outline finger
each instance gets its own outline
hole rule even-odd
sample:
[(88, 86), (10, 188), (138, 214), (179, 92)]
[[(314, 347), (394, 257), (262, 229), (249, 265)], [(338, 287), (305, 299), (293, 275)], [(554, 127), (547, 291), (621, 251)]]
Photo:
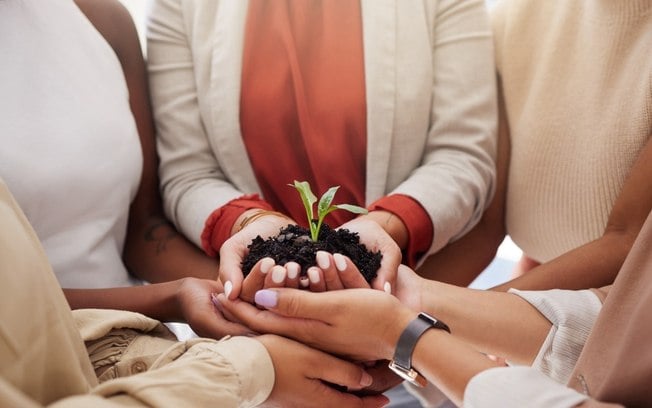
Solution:
[(326, 291), (343, 289), (343, 285), (341, 281), (333, 260), (333, 256), (329, 253), (324, 251), (317, 251), (316, 256), (317, 265), (321, 270), (324, 281)]
[(344, 387), (349, 390), (359, 390), (371, 386), (373, 382), (373, 377), (369, 374), (360, 366), (325, 353), (319, 352), (319, 361), (307, 367), (308, 373), (312, 378), (315, 378)]
[(287, 271), (285, 267), (278, 265), (274, 265), (271, 270), (267, 275), (265, 279), (264, 286), (266, 288), (273, 288), (284, 287), (287, 276)]
[(286, 285), (284, 286), (291, 288), (299, 288), (299, 277), (301, 269), (300, 265), (295, 262), (289, 262), (285, 264), (285, 266), (287, 272)]
[[(270, 270), (275, 266), (275, 261), (271, 258), (267, 257), (261, 259), (256, 263), (247, 277), (243, 281), (240, 298), (248, 302), (253, 303), (255, 292), (265, 287), (265, 283)], [(235, 297), (226, 295), (229, 299), (233, 299)]]
[(233, 238), (232, 238), (224, 244), (220, 250), (219, 277), (224, 284), (231, 282), (232, 289), (229, 298), (233, 299), (238, 297), (242, 288), (242, 282), (244, 278), (241, 267), (241, 263), (244, 256), (242, 248), (246, 248), (246, 245), (242, 246), (242, 243)]
[[(296, 338), (299, 332), (316, 333), (320, 333), (319, 329), (317, 325), (322, 323), (315, 320), (297, 319), (290, 317), (286, 317), (266, 310), (262, 310), (250, 304), (239, 299), (233, 300), (228, 299), (222, 294), (218, 294), (216, 298), (224, 310), (234, 317), (237, 321), (241, 322), (251, 329), (263, 333), (271, 333)], [(272, 292), (280, 289), (264, 290), (261, 292)]]
[(329, 406), (364, 408), (377, 408), (386, 406), (389, 402), (389, 399), (383, 395), (376, 395), (360, 396), (341, 389), (336, 385), (330, 385), (322, 381), (316, 384), (316, 388), (313, 392), (320, 401), (329, 401)]
[(307, 273), (309, 281), (309, 287), (312, 292), (322, 292), (326, 290), (326, 286), (323, 278), (323, 274), (321, 270), (317, 267), (312, 267), (308, 268)]
[(340, 280), (344, 288), (369, 288), (370, 286), (366, 281), (353, 262), (347, 257), (341, 254), (337, 253), (333, 255), (333, 261), (338, 272)]

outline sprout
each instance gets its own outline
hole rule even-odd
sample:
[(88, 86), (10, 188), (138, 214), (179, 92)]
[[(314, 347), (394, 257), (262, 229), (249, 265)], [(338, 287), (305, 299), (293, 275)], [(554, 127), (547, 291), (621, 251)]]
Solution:
[(300, 182), (295, 180), (293, 184), (288, 185), (294, 187), (299, 193), (305, 209), (307, 216), (312, 240), (316, 242), (319, 236), (319, 232), (323, 223), (324, 218), (330, 213), (338, 209), (346, 210), (355, 214), (366, 214), (368, 211), (364, 208), (349, 204), (344, 204), (332, 205), (333, 198), (340, 186), (331, 187), (322, 196), (319, 201), (318, 206), (317, 218), (315, 219), (313, 211), (313, 205), (317, 202), (317, 198), (312, 191), (310, 185), (307, 181)]

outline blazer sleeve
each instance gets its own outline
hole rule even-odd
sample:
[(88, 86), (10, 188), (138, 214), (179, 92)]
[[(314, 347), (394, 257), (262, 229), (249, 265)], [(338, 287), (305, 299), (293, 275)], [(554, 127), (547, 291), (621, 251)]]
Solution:
[[(190, 50), (197, 29), (211, 26), (204, 19), (210, 20), (212, 10), (192, 10), (181, 0), (154, 0), (151, 5), (147, 26), (147, 46), (150, 89), (157, 130), (157, 148), (161, 163), (159, 171), (165, 212), (178, 229), (196, 244), (201, 247), (201, 236), (205, 223), (212, 211), (243, 194), (227, 181), (224, 172), (215, 156), (206, 131), (209, 124), (203, 122), (212, 115), (201, 115), (197, 83), (209, 83), (208, 79), (198, 77), (208, 75), (207, 71), (198, 69), (195, 53), (207, 50)], [(213, 2), (207, 3), (206, 8), (215, 7)], [(209, 47), (211, 41), (202, 41)]]
[(450, 242), (461, 237), (476, 225), (493, 196), (495, 187), (495, 170), (497, 115), (497, 96), (492, 37), (484, 1), (475, 1), (444, 0), (439, 2), (432, 18), (432, 59), (433, 81), (431, 91), (430, 123), (422, 163), (394, 192), (411, 196), (423, 205), (432, 220), (434, 231), (434, 238), (428, 254), (434, 253)]

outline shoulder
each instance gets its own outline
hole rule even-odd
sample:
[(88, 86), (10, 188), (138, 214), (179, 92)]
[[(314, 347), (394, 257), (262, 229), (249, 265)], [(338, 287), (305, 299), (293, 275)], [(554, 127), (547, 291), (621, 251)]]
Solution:
[(140, 53), (140, 45), (138, 41), (138, 34), (133, 20), (130, 13), (124, 5), (118, 0), (74, 0), (77, 6), (98, 31), (115, 51), (121, 61), (127, 55), (137, 49)]

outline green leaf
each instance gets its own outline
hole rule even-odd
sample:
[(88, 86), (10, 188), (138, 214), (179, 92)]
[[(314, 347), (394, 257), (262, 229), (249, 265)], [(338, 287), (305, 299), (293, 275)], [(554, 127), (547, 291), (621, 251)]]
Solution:
[(342, 209), (350, 212), (356, 214), (367, 214), (368, 210), (362, 207), (357, 206), (349, 204), (341, 204), (333, 206), (338, 209)]
[(336, 193), (340, 186), (336, 186), (328, 189), (322, 196), (319, 201), (318, 208), (318, 216), (321, 221), (331, 210), (329, 211), (331, 204)]
[(313, 206), (317, 199), (317, 198), (312, 191), (310, 186), (308, 182), (304, 181), (300, 182), (295, 180), (293, 185), (291, 184), (289, 185), (298, 190), (306, 212), (308, 219), (309, 224), (312, 224), (312, 220), (314, 219), (313, 210)]

